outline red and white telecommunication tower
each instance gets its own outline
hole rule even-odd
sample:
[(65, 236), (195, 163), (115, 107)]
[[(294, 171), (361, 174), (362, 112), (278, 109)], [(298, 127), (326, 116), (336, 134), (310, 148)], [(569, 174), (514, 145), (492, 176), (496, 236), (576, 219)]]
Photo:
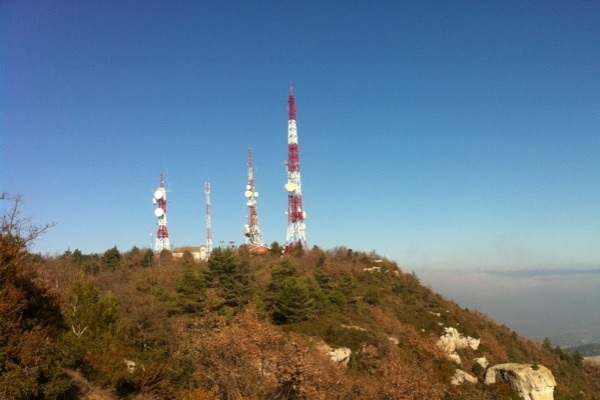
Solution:
[(167, 250), (171, 251), (171, 247), (167, 225), (167, 205), (166, 190), (164, 187), (164, 176), (161, 172), (160, 177), (160, 181), (159, 188), (154, 193), (153, 202), (156, 206), (154, 213), (157, 219), (157, 223), (158, 227), (155, 248), (155, 253), (160, 254), (163, 250)]
[(287, 228), (286, 243), (284, 247), (284, 253), (289, 253), (296, 245), (301, 245), (304, 250), (308, 250), (305, 221), (306, 215), (302, 202), (301, 181), (299, 153), (298, 148), (298, 139), (296, 121), (296, 111), (294, 94), (291, 86), (288, 101), (288, 159), (286, 163), (287, 177), (287, 182), (284, 186), (288, 194), (288, 208), (287, 213), (288, 223)]
[(245, 196), (247, 200), (248, 213), (247, 218), (247, 223), (244, 227), (244, 232), (246, 243), (245, 244), (263, 246), (262, 235), (259, 226), (259, 220), (257, 210), (257, 199), (259, 194), (255, 189), (254, 177), (255, 171), (253, 160), (251, 147), (248, 150), (248, 182), (246, 187)]
[(209, 257), (212, 251), (212, 243), (211, 220), (211, 213), (210, 190), (210, 182), (208, 179), (205, 183), (206, 205), (206, 228), (207, 232), (206, 233), (206, 256)]

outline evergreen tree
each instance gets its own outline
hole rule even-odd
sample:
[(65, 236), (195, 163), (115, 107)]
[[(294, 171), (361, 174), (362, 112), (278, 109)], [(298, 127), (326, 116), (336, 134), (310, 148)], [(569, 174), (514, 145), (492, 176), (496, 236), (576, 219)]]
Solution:
[(119, 251), (115, 245), (114, 247), (108, 250), (103, 254), (102, 258), (102, 262), (105, 267), (109, 269), (113, 270), (119, 267), (121, 259), (121, 255)]
[(293, 257), (298, 258), (303, 256), (305, 252), (304, 247), (300, 241), (297, 241), (297, 242), (290, 244), (288, 254)]
[(135, 268), (140, 266), (140, 263), (143, 256), (142, 252), (137, 246), (133, 246), (129, 251), (123, 254), (122, 261), (123, 266), (130, 268)]
[(243, 305), (247, 304), (253, 292), (252, 277), (248, 261), (239, 260), (235, 255), (232, 249), (223, 249), (219, 248), (214, 249), (208, 262), (207, 281), (207, 286), (218, 290), (222, 297), (222, 303), (218, 308), (226, 307), (231, 311), (220, 310), (227, 313), (238, 311)]
[(334, 313), (341, 311), (339, 303), (336, 299), (336, 294), (333, 289), (330, 275), (325, 271), (323, 267), (317, 267), (314, 276), (314, 281), (318, 287), (313, 291), (317, 306), (317, 309), (325, 313), (333, 312)]
[(337, 286), (338, 291), (337, 292), (336, 301), (342, 303), (338, 304), (343, 308), (354, 306), (358, 300), (357, 285), (352, 275), (348, 273), (344, 273), (341, 278)]
[(330, 291), (331, 289), (331, 280), (329, 275), (324, 269), (324, 268), (318, 266), (315, 272), (314, 277), (316, 281), (323, 291)]
[(160, 253), (159, 258), (160, 265), (164, 265), (169, 264), (172, 260), (172, 253), (171, 251), (167, 249), (163, 249)]
[[(319, 249), (319, 255), (317, 259), (316, 266), (317, 268), (321, 268), (325, 266), (326, 259), (326, 255), (323, 251)], [(314, 248), (313, 251), (315, 251)]]
[(275, 310), (273, 316), (274, 321), (278, 323), (292, 323), (299, 322), (310, 319), (314, 316), (314, 299), (311, 295), (310, 290), (307, 284), (303, 279), (292, 277), (286, 279), (282, 285), (275, 304)]
[(403, 276), (404, 275), (400, 275), (400, 276), (395, 277), (392, 283), (392, 289), (393, 293), (398, 294), (399, 294), (406, 290), (407, 285)]
[(299, 269), (296, 263), (295, 263), (288, 257), (284, 257), (280, 262), (278, 266), (274, 268), (271, 273), (271, 281), (269, 285), (269, 290), (274, 292), (278, 292), (284, 280), (290, 277), (299, 277)]
[(71, 256), (75, 262), (79, 265), (81, 265), (81, 262), (83, 257), (82, 253), (79, 249), (75, 249), (71, 255)]
[(377, 305), (380, 303), (381, 299), (381, 293), (378, 289), (374, 288), (369, 288), (366, 292), (364, 296), (364, 300), (369, 304), (373, 305)]
[(201, 310), (203, 306), (205, 297), (205, 292), (207, 285), (204, 274), (197, 269), (191, 266), (187, 266), (183, 268), (183, 272), (181, 277), (176, 284), (176, 290), (178, 294), (176, 304), (179, 309), (185, 313), (195, 313)]
[(154, 254), (152, 250), (151, 249), (147, 249), (144, 253), (142, 258), (140, 262), (140, 266), (144, 268), (148, 268), (152, 266), (153, 264), (154, 258)]
[(187, 250), (183, 253), (181, 260), (182, 264), (182, 267), (192, 267), (195, 265), (195, 261), (191, 252)]
[(322, 288), (315, 278), (316, 277), (308, 276), (310, 277), (302, 278), (309, 292), (310, 296), (313, 300), (313, 313), (315, 316), (320, 315), (324, 315), (328, 313), (337, 311), (337, 307), (332, 307), (331, 296), (331, 291), (325, 290)]
[(283, 250), (282, 246), (276, 241), (274, 241), (271, 245), (270, 250), (271, 254), (273, 254), (279, 256), (282, 254)]
[(98, 274), (100, 270), (100, 262), (95, 254), (90, 256), (83, 256), (81, 263), (81, 270), (85, 275), (94, 276)]
[(86, 353), (90, 352), (103, 353), (112, 345), (116, 334), (118, 316), (116, 298), (111, 295), (101, 296), (93, 282), (81, 276), (77, 276), (71, 281), (64, 299), (64, 317), (69, 330), (64, 336), (65, 343), (75, 357), (75, 361), (82, 360)]

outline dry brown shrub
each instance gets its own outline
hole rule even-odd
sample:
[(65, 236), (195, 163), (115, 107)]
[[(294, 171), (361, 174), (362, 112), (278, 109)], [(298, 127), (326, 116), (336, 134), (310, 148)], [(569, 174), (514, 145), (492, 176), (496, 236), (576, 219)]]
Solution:
[(178, 394), (176, 400), (220, 400), (213, 391), (207, 391), (203, 389), (195, 389), (191, 390), (184, 391)]
[(510, 361), (507, 349), (502, 346), (491, 332), (487, 331), (483, 331), (480, 338), (481, 342), (484, 346), (485, 350), (485, 354), (489, 362), (493, 364), (501, 363)]
[(209, 313), (191, 322), (181, 322), (180, 330), (181, 346), (177, 353), (191, 357), (198, 367), (194, 376), (206, 387), (212, 387), (214, 392), (222, 399), (283, 399), (290, 398), (312, 400), (342, 398), (340, 394), (345, 390), (343, 371), (334, 364), (317, 344), (300, 335), (291, 333), (285, 334), (271, 324), (259, 320), (255, 306), (250, 306), (247, 310), (238, 316), (229, 324)]

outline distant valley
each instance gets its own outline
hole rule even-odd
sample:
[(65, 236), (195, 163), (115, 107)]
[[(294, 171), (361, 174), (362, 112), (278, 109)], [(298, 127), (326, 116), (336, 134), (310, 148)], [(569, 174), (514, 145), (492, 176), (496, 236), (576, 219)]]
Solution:
[(600, 293), (597, 289), (600, 285), (600, 269), (583, 270), (579, 269), (546, 269), (507, 271), (449, 270), (421, 269), (415, 271), (423, 283), (448, 298), (453, 300), (464, 308), (475, 309), (487, 314), (499, 322), (524, 335), (540, 343), (547, 336), (553, 344), (565, 347), (600, 342)]

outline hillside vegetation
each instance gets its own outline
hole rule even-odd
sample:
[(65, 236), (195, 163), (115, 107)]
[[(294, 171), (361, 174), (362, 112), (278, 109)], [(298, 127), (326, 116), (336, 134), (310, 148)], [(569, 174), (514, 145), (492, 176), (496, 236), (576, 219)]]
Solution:
[[(207, 399), (518, 399), (508, 384), (485, 385), (482, 381), (485, 370), (472, 359), (484, 355), (491, 365), (508, 362), (542, 364), (551, 369), (556, 379), (555, 399), (600, 399), (600, 375), (596, 369), (582, 366), (581, 358), (545, 343), (539, 346), (476, 311), (463, 309), (420, 284), (417, 276), (403, 271), (393, 262), (372, 253), (358, 252), (341, 247), (326, 251), (318, 248), (281, 257), (276, 242), (273, 253), (255, 257), (244, 247), (215, 250), (208, 261), (195, 262), (189, 253), (176, 260), (167, 251), (155, 259), (151, 251), (134, 248), (124, 253), (113, 247), (102, 254), (83, 254), (77, 250), (52, 257), (27, 253), (26, 242), (9, 229), (3, 229), (0, 244), (0, 399)], [(462, 365), (458, 366), (436, 344), (446, 327), (454, 327), (465, 335), (482, 339), (478, 350), (459, 349)], [(458, 367), (476, 376), (480, 383), (454, 386), (449, 383)], [(352, 354), (346, 364), (331, 361), (328, 349), (349, 348)]]

